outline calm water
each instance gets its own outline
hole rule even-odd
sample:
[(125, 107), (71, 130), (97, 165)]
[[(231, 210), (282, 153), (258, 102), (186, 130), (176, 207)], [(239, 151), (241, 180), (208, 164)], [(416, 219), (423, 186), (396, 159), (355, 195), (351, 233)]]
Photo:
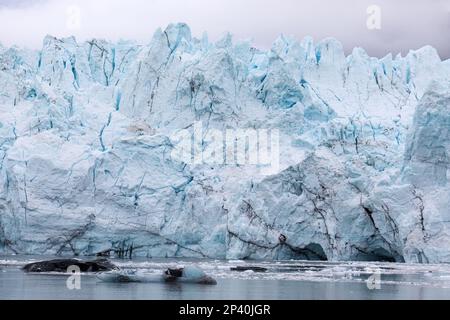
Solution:
[[(246, 272), (242, 273), (229, 271), (231, 267), (238, 265), (248, 265), (248, 262), (236, 261), (176, 261), (172, 260), (113, 261), (125, 269), (135, 269), (158, 272), (169, 266), (194, 264), (199, 266), (218, 280), (218, 286), (206, 286), (187, 284), (142, 283), (120, 284), (100, 282), (95, 275), (82, 275), (80, 290), (69, 290), (66, 285), (67, 275), (35, 274), (26, 274), (21, 271), (21, 267), (25, 262), (40, 260), (21, 257), (0, 257), (0, 299), (137, 299), (190, 300), (217, 299), (221, 300), (234, 299), (252, 300), (299, 299), (450, 299), (450, 265), (434, 265), (430, 266), (362, 263), (347, 263), (281, 262), (277, 263), (269, 262), (251, 263), (252, 266), (262, 266), (268, 270), (264, 273)], [(366, 281), (373, 274), (379, 275), (380, 282), (376, 285), (379, 289), (370, 290)]]

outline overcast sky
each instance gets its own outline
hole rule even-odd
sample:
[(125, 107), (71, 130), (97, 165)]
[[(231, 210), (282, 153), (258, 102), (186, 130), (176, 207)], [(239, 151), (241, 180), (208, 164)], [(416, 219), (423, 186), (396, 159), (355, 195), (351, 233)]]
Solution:
[[(230, 31), (236, 40), (243, 39), (252, 39), (257, 47), (268, 48), (280, 34), (291, 35), (299, 39), (307, 35), (313, 36), (316, 41), (328, 37), (334, 37), (341, 41), (348, 53), (355, 46), (364, 47), (372, 56), (383, 56), (389, 52), (406, 54), (410, 49), (416, 49), (428, 44), (437, 48), (442, 58), (450, 58), (450, 0), (255, 0), (0, 0), (0, 42), (4, 45), (17, 45), (40, 49), (44, 35), (49, 34), (59, 37), (75, 35), (80, 41), (96, 37), (115, 41), (121, 38), (137, 40), (142, 43), (148, 42), (156, 28), (165, 26), (172, 22), (185, 22), (189, 24), (195, 36), (200, 36), (206, 30), (212, 40), (216, 40), (226, 31)], [(367, 26), (367, 8), (371, 5), (377, 5), (381, 10), (381, 29), (369, 30)], [(79, 10), (80, 16), (79, 23), (74, 18)]]

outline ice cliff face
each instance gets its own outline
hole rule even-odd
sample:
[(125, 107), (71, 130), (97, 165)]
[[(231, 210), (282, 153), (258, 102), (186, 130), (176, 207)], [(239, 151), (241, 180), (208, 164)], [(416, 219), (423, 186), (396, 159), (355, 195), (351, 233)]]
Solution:
[[(185, 24), (177, 24), (156, 32), (150, 44), (142, 46), (127, 42), (110, 43), (96, 39), (79, 45), (74, 38), (62, 39), (46, 37), (41, 52), (0, 47), (0, 253), (92, 255), (101, 252), (153, 257), (181, 257), (358, 260), (379, 260), (429, 263), (450, 262), (450, 187), (448, 181), (450, 145), (450, 61), (442, 62), (433, 47), (426, 47), (402, 57), (371, 58), (359, 47), (347, 58), (340, 43), (330, 38), (315, 44), (308, 37), (300, 43), (284, 37), (277, 40), (270, 51), (261, 51), (246, 43), (233, 44), (230, 35), (213, 44), (205, 37), (195, 40)], [(253, 166), (191, 164), (172, 157), (176, 144), (174, 133), (200, 122), (206, 131), (249, 128), (278, 129), (280, 137), (280, 169), (267, 177)]]

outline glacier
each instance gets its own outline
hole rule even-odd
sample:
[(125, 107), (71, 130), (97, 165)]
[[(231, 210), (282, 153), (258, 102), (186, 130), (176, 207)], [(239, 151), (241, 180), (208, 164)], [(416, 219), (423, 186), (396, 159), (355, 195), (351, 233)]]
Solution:
[[(144, 257), (187, 257), (221, 259), (376, 261), (419, 263), (450, 263), (450, 193), (449, 176), (450, 134), (450, 60), (442, 61), (434, 48), (428, 46), (401, 56), (371, 57), (360, 47), (347, 56), (338, 40), (329, 38), (316, 43), (310, 37), (300, 41), (281, 35), (269, 50), (256, 49), (250, 42), (234, 41), (229, 34), (212, 43), (205, 34), (201, 39), (194, 38), (187, 24), (177, 23), (156, 31), (147, 46), (124, 40), (116, 43), (96, 39), (79, 44), (74, 37), (59, 39), (47, 35), (40, 50), (0, 47), (0, 254), (68, 255), (123, 254)], [(199, 122), (208, 130), (257, 128), (280, 130), (280, 166), (278, 171), (264, 176), (252, 165), (190, 164), (170, 156), (175, 147), (174, 134)]]

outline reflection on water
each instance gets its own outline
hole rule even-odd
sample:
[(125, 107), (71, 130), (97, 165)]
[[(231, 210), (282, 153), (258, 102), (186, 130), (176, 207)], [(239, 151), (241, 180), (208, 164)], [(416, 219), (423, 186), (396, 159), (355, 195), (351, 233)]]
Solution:
[[(24, 274), (20, 268), (24, 263), (29, 262), (30, 258), (18, 257), (0, 258), (0, 299), (160, 299), (165, 300), (240, 299), (244, 300), (307, 299), (450, 299), (450, 265), (414, 265), (367, 263), (323, 263), (291, 261), (287, 262), (265, 262), (251, 263), (239, 261), (181, 261), (167, 260), (114, 261), (123, 268), (131, 268), (158, 272), (168, 266), (196, 264), (202, 267), (208, 273), (218, 280), (218, 286), (206, 286), (187, 284), (132, 283), (126, 284), (100, 282), (94, 275), (82, 275), (81, 280), (81, 290), (68, 290), (66, 284), (68, 275)], [(232, 272), (231, 267), (248, 266), (263, 268), (266, 272)], [(379, 290), (370, 290), (366, 280), (373, 275), (379, 275)]]

